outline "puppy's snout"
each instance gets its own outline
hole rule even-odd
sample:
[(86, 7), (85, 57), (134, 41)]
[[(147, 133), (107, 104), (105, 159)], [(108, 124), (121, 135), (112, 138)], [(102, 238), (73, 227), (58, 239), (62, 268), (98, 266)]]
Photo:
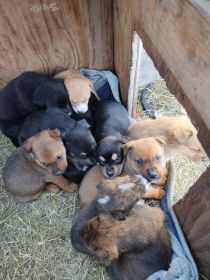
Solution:
[(60, 168), (56, 168), (53, 172), (55, 176), (58, 176), (62, 175), (63, 172), (62, 171)]
[(112, 167), (107, 167), (106, 170), (106, 172), (109, 177), (113, 177), (114, 173), (114, 168)]
[(148, 170), (147, 175), (149, 180), (151, 181), (159, 179), (159, 176), (156, 170)]

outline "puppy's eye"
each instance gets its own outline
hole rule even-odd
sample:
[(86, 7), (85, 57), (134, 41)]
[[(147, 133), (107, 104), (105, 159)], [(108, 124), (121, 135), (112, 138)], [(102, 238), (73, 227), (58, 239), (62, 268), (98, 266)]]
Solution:
[(116, 162), (117, 162), (121, 161), (121, 157), (122, 156), (118, 155), (115, 161)]
[(49, 165), (49, 164), (42, 162), (40, 162), (43, 166), (48, 167)]
[(63, 159), (62, 155), (58, 155), (57, 158), (57, 160), (62, 160)]
[(155, 159), (159, 161), (161, 158), (161, 156), (157, 155), (156, 155)]
[(143, 165), (144, 164), (144, 160), (140, 159), (136, 160), (136, 161), (138, 165)]

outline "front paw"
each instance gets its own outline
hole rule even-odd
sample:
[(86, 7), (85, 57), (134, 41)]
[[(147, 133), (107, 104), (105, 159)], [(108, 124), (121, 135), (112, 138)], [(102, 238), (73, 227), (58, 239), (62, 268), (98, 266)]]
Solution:
[(78, 184), (74, 183), (69, 183), (65, 190), (68, 192), (74, 192), (78, 190), (79, 186)]

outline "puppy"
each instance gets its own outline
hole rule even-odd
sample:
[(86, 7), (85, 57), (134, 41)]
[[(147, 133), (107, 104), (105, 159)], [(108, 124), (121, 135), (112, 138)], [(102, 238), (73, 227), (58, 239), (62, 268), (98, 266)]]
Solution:
[(86, 77), (82, 76), (79, 72), (74, 70), (69, 69), (67, 70), (62, 72), (54, 76), (57, 78), (61, 78), (64, 79), (64, 83), (66, 87), (73, 110), (78, 114), (82, 114), (87, 112), (88, 110), (88, 105), (91, 94), (92, 93), (94, 94), (97, 100), (101, 100), (100, 99), (95, 90), (92, 81)]
[(161, 199), (164, 195), (164, 190), (158, 187), (156, 188), (152, 187), (146, 179), (140, 175), (132, 176), (124, 176), (118, 177), (112, 180), (105, 179), (99, 184), (97, 186), (99, 193), (97, 201), (100, 211), (107, 212), (111, 213), (114, 218), (118, 220), (122, 220), (125, 219), (124, 212), (128, 211), (131, 205), (132, 205), (140, 199), (142, 198), (146, 198)]
[(179, 116), (177, 117), (163, 117), (153, 120), (143, 120), (136, 123), (131, 124), (129, 128), (129, 135), (132, 139), (136, 140), (142, 138), (149, 137), (164, 136), (166, 144), (165, 151), (165, 155), (166, 159), (170, 158), (171, 154), (175, 153), (180, 152), (184, 154), (190, 159), (196, 162), (199, 162), (207, 159), (207, 156), (199, 141), (197, 137), (197, 131), (187, 116)]
[(59, 188), (71, 192), (77, 189), (75, 185), (68, 182), (62, 175), (67, 167), (66, 155), (66, 151), (60, 136), (60, 131), (56, 129), (49, 131), (44, 131), (28, 139), (21, 147), (17, 149), (7, 161), (3, 171), (3, 179), (7, 190), (13, 194), (18, 201), (28, 202), (37, 199), (50, 183), (49, 188), (55, 189)]
[[(164, 157), (164, 149), (165, 143), (162, 137), (158, 137), (154, 138), (151, 137), (147, 138), (129, 142), (123, 145), (123, 149), (125, 154), (125, 161), (121, 176), (128, 175), (134, 176), (135, 175), (140, 175), (147, 179), (150, 182), (159, 185), (164, 185), (166, 182), (167, 171), (166, 164)], [(92, 201), (98, 196), (98, 190), (97, 185), (100, 184), (104, 177), (101, 169), (99, 166), (95, 166), (86, 174), (81, 183), (79, 191), (80, 201), (81, 207), (84, 207)]]
[[(142, 276), (141, 272), (138, 276), (138, 279), (145, 279), (154, 272), (163, 269), (167, 269), (171, 260), (171, 245), (168, 233), (165, 226), (165, 220), (163, 212), (160, 208), (147, 206), (137, 202), (132, 209), (126, 219), (122, 221), (118, 221), (108, 214), (101, 214), (89, 220), (82, 232), (84, 242), (89, 251), (96, 257), (100, 264), (106, 267), (112, 265), (113, 261), (119, 260), (120, 256), (127, 253), (138, 253), (142, 257), (139, 261), (138, 266), (140, 271), (144, 272)], [(146, 272), (144, 266), (145, 260), (147, 260)], [(154, 252), (152, 257), (150, 251)], [(148, 254), (152, 258), (148, 259)]]
[(96, 145), (95, 141), (90, 130), (90, 126), (85, 120), (77, 121), (71, 118), (61, 109), (52, 107), (45, 110), (39, 110), (27, 116), (22, 129), (19, 135), (18, 140), (20, 145), (26, 140), (30, 137), (44, 130), (58, 128), (61, 132), (61, 136), (67, 151), (68, 167), (64, 175), (67, 178), (71, 181), (75, 183), (79, 183), (84, 176), (88, 169), (95, 164), (95, 160), (93, 155)]
[(143, 177), (139, 176), (129, 177), (131, 176), (124, 176), (122, 177), (118, 177), (112, 180), (104, 179), (98, 186), (98, 196), (88, 204), (77, 212), (72, 221), (71, 238), (72, 243), (75, 249), (81, 252), (91, 253), (85, 245), (82, 235), (82, 231), (89, 220), (101, 213), (110, 213), (118, 220), (122, 218), (126, 214), (135, 203), (138, 200), (144, 197), (160, 198), (164, 195), (164, 191), (159, 188), (154, 188), (148, 185), (148, 183)]
[(0, 97), (0, 128), (5, 135), (10, 138), (14, 145), (18, 147), (18, 136), (21, 129), (26, 116), (37, 109), (44, 108), (53, 107), (51, 106), (65, 108), (68, 113), (71, 113), (71, 110), (67, 93), (63, 81), (58, 79), (54, 79), (39, 73), (31, 72), (25, 72), (21, 74), (21, 75), (9, 82), (1, 92)]
[(122, 144), (126, 142), (125, 136), (127, 135), (127, 131), (130, 124), (130, 122), (127, 111), (122, 104), (114, 101), (107, 100), (105, 101), (100, 101), (97, 109), (94, 115), (94, 123), (95, 125), (93, 129), (94, 136), (97, 142), (96, 158), (100, 166), (101, 166), (103, 175), (108, 178), (114, 178), (120, 175), (123, 167), (124, 157), (124, 153), (122, 148)]

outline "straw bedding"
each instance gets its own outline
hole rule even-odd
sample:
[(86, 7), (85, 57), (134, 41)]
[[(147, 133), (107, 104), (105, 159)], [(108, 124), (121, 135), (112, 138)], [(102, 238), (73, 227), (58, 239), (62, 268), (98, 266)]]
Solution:
[[(108, 279), (105, 271), (102, 267), (98, 266), (94, 260), (83, 254), (77, 252), (72, 248), (69, 234), (71, 226), (71, 221), (73, 216), (79, 205), (77, 193), (73, 194), (62, 192), (54, 194), (47, 192), (42, 195), (37, 201), (27, 204), (17, 203), (5, 190), (1, 178), (0, 185), (0, 234), (1, 238), (0, 243), (0, 279), (8, 280), (15, 279), (44, 279), (99, 280)], [(187, 191), (189, 187), (202, 173), (206, 168), (208, 164), (196, 164), (191, 162), (183, 156), (179, 155), (174, 159), (177, 175), (174, 201), (180, 199)], [(150, 96), (156, 111), (163, 115), (177, 115), (183, 113), (183, 109), (173, 96), (169, 92), (166, 87), (164, 81), (161, 80), (156, 82)], [(0, 174), (7, 158), (12, 152), (14, 148), (7, 138), (0, 134)], [(142, 117), (147, 117), (138, 103), (138, 112)]]

